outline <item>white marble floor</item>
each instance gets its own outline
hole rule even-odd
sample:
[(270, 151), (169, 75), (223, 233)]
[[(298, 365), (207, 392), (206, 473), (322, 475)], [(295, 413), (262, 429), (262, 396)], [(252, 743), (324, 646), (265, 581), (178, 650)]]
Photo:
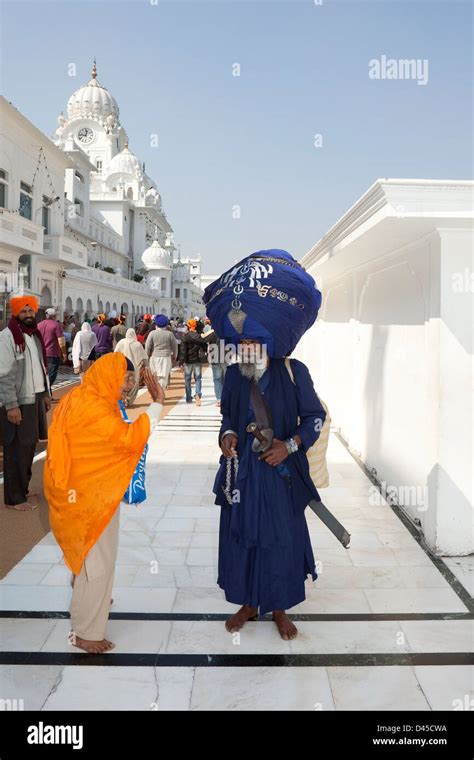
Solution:
[[(369, 505), (369, 480), (333, 433), (329, 448), (331, 487), (320, 491), (323, 500), (352, 533), (351, 548), (346, 551), (308, 508), (306, 513), (319, 573), (317, 582), (307, 582), (307, 600), (290, 611), (295, 614), (319, 615), (317, 619), (297, 621), (301, 635), (292, 642), (281, 641), (271, 621), (250, 622), (238, 636), (228, 635), (221, 617), (235, 610), (216, 584), (218, 512), (212, 491), (219, 453), (216, 440), (221, 416), (214, 402), (211, 373), (206, 371), (203, 382), (203, 405), (198, 408), (181, 400), (151, 436), (147, 467), (148, 502), (138, 507), (122, 505), (120, 546), (115, 579), (113, 613), (160, 613), (160, 619), (110, 619), (108, 634), (117, 647), (94, 665), (65, 662), (73, 651), (67, 640), (68, 619), (7, 616), (1, 620), (0, 647), (5, 665), (0, 665), (0, 699), (23, 699), (25, 709), (236, 710), (240, 709), (365, 710), (383, 709), (426, 710), (452, 709), (472, 696), (472, 670), (464, 664), (451, 664), (449, 657), (472, 651), (473, 623), (468, 619), (428, 619), (442, 613), (467, 613), (464, 603), (389, 507)], [(53, 536), (49, 533), (0, 583), (0, 609), (42, 613), (68, 611), (70, 598), (69, 576)], [(446, 562), (466, 587), (471, 576), (468, 562), (456, 558)], [(409, 657), (422, 654), (435, 659), (420, 665)], [(25, 664), (28, 652), (40, 658), (41, 664)], [(427, 619), (405, 619), (413, 613), (428, 615)]]

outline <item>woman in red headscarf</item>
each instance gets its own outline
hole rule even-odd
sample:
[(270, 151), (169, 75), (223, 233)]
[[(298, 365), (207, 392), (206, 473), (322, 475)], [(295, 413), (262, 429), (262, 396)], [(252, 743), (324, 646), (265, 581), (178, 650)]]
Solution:
[(159, 419), (163, 400), (163, 392), (149, 372), (145, 370), (145, 379), (154, 403), (130, 425), (122, 419), (118, 402), (135, 382), (133, 366), (122, 353), (110, 353), (99, 359), (86, 371), (82, 384), (61, 399), (51, 424), (44, 474), (44, 487), (49, 506), (50, 523), (55, 537), (64, 553), (65, 562), (73, 574), (73, 594), (71, 606), (72, 643), (88, 652), (101, 653), (114, 647), (105, 637), (118, 545), (119, 523), (119, 506), (150, 434), (150, 424)]

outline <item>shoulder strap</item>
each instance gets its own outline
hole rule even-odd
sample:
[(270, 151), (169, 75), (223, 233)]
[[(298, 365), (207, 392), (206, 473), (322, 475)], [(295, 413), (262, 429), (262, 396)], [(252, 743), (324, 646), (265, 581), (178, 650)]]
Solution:
[(257, 381), (251, 379), (250, 390), (250, 401), (259, 429), (272, 428), (272, 416), (270, 408), (263, 397), (259, 387)]
[(293, 372), (291, 366), (291, 361), (290, 357), (285, 357), (285, 365), (289, 374), (293, 384), (296, 384), (295, 381)]

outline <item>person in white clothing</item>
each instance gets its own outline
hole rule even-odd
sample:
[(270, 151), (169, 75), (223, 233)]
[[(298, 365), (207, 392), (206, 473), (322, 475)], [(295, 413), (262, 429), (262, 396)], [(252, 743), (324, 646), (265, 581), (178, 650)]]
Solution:
[(72, 351), (72, 358), (74, 373), (79, 374), (82, 382), (84, 374), (91, 365), (94, 358), (94, 350), (97, 343), (97, 338), (94, 332), (92, 332), (91, 326), (88, 322), (84, 322), (81, 327), (81, 330), (77, 332), (73, 342)]
[(175, 337), (171, 330), (167, 329), (169, 324), (168, 318), (164, 315), (157, 315), (154, 320), (157, 329), (149, 332), (145, 345), (145, 352), (149, 358), (150, 368), (156, 377), (163, 389), (167, 387), (172, 366), (177, 359), (178, 349), (178, 345)]

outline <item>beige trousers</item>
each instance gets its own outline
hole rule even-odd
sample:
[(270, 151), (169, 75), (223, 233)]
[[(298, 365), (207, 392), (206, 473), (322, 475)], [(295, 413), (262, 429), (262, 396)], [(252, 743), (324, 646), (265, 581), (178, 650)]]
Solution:
[(119, 538), (120, 510), (119, 505), (113, 516), (97, 541), (87, 554), (79, 575), (73, 575), (71, 581), (73, 591), (70, 611), (72, 631), (79, 637), (87, 640), (98, 641), (104, 640), (106, 627), (109, 615)]
[(164, 390), (167, 387), (172, 366), (171, 356), (158, 356), (150, 358), (150, 367), (152, 371), (156, 376), (157, 380)]

